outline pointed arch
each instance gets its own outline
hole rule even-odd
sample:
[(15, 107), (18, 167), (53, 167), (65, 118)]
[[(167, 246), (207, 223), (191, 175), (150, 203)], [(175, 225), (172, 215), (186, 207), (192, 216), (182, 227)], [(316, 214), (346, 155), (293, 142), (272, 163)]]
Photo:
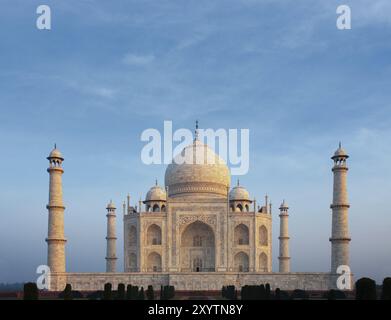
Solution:
[(268, 272), (268, 259), (266, 254), (265, 253), (261, 253), (259, 257), (259, 271), (264, 272)]
[(129, 256), (129, 262), (128, 260), (129, 270), (131, 272), (136, 272), (137, 270), (137, 255), (134, 253), (130, 253)]
[(234, 241), (235, 245), (248, 245), (249, 243), (249, 230), (247, 226), (243, 224), (240, 224), (236, 226), (234, 230)]
[(162, 239), (162, 234), (161, 229), (158, 225), (154, 224), (153, 224), (149, 226), (147, 230), (147, 245), (161, 245)]
[(160, 254), (156, 253), (157, 252), (153, 252), (148, 255), (147, 264), (147, 270), (150, 272), (161, 272), (162, 270), (162, 260)]
[(234, 265), (235, 271), (240, 272), (248, 272), (249, 270), (249, 256), (244, 252), (240, 252), (236, 254), (234, 258)]
[(268, 244), (268, 233), (267, 228), (263, 225), (259, 227), (259, 244), (262, 246), (267, 246)]
[(211, 272), (215, 271), (215, 237), (214, 232), (211, 226), (198, 220), (188, 225), (183, 231), (181, 235), (180, 252), (180, 261), (181, 271), (198, 272), (196, 271)]
[(129, 241), (128, 239), (129, 246), (137, 246), (137, 230), (135, 226), (133, 224), (129, 229)]

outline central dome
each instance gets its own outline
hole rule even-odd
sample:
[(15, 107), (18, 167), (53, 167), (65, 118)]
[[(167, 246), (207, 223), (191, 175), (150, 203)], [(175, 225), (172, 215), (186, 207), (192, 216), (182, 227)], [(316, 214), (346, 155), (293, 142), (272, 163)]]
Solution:
[(205, 144), (196, 139), (192, 144), (184, 148), (181, 153), (176, 156), (166, 170), (165, 175), (165, 184), (168, 188), (168, 196), (182, 196), (198, 194), (206, 194), (226, 197), (230, 183), (230, 174), (229, 169), (224, 160), (219, 157), (214, 151)]

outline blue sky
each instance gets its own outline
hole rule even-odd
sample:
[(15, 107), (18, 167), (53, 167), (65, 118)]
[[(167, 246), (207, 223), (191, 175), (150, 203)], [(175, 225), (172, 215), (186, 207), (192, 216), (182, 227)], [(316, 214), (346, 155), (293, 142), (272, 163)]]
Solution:
[[(267, 191), (276, 207), (285, 198), (290, 205), (290, 220), (292, 271), (328, 271), (330, 266), (330, 249), (332, 178), (330, 157), (341, 140), (350, 155), (349, 188), (350, 197), (351, 263), (356, 277), (368, 276), (380, 281), (391, 274), (391, 221), (388, 201), (391, 189), (391, 104), (391, 2), (387, 0), (324, 1), (304, 0), (287, 1), (273, 0), (178, 1), (174, 0), (144, 1), (44, 1), (52, 9), (52, 31), (40, 31), (35, 28), (37, 6), (43, 1), (4, 0), (0, 14), (0, 216), (0, 282), (8, 282), (34, 279), (36, 266), (46, 262), (46, 253), (48, 178), (46, 157), (55, 141), (65, 156), (64, 169), (65, 232), (67, 237), (67, 270), (72, 271), (105, 271), (105, 206), (111, 198), (119, 206), (129, 191), (134, 202), (144, 196), (156, 178), (163, 183), (165, 166), (144, 166), (140, 160), (141, 144), (140, 135), (145, 128), (163, 129), (163, 120), (172, 120), (175, 128), (193, 128), (197, 118), (202, 128), (250, 128), (250, 172), (239, 180), (260, 201)], [(353, 29), (344, 31), (336, 29), (336, 7), (342, 3), (351, 5)], [(278, 212), (274, 209), (273, 220), (274, 271), (278, 269)], [(122, 241), (118, 241), (119, 269), (122, 269)], [(122, 238), (122, 220), (118, 214), (118, 237)]]

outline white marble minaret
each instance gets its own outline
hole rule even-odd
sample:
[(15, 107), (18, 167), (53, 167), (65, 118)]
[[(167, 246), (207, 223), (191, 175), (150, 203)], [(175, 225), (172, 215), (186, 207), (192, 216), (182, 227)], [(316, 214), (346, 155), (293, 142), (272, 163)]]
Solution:
[(284, 200), (280, 207), (280, 234), (279, 239), (280, 243), (279, 252), (279, 272), (285, 273), (290, 272), (290, 265), (289, 244), (289, 240), (288, 217), (289, 217), (288, 210), (289, 208), (287, 204)]
[(111, 200), (107, 207), (107, 234), (106, 238), (107, 242), (106, 261), (106, 271), (111, 273), (116, 272), (116, 263), (117, 259), (116, 254), (116, 212), (115, 213), (116, 207)]
[(66, 272), (65, 249), (66, 240), (64, 234), (64, 213), (65, 207), (63, 202), (62, 189), (62, 175), (64, 171), (62, 167), (63, 158), (60, 151), (56, 148), (56, 144), (55, 147), (47, 158), (49, 161), (49, 167), (47, 170), (50, 176), (49, 189), (49, 202), (47, 206), (48, 212), (48, 237), (45, 239), (48, 244), (48, 254), (47, 263), (50, 268), (50, 271), (55, 273), (60, 272)]
[(347, 188), (347, 175), (348, 169), (346, 161), (349, 157), (346, 152), (341, 146), (341, 143), (332, 158), (335, 162), (332, 170), (334, 174), (333, 197), (333, 203), (331, 204), (332, 214), (332, 232), (330, 240), (331, 242), (331, 272), (336, 273), (337, 268), (342, 265), (349, 266), (349, 244), (351, 239), (349, 234), (348, 221), (348, 212), (349, 206)]

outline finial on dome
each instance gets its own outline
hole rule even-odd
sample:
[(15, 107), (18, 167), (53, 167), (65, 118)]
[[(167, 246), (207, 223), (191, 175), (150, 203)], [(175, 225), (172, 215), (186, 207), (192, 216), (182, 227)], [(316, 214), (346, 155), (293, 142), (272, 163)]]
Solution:
[(237, 181), (237, 186), (240, 186), (240, 182), (238, 178)]
[(280, 207), (280, 209), (288, 209), (289, 208), (287, 203), (285, 199), (284, 199), (281, 204)]
[(112, 200), (113, 199), (111, 199), (107, 206), (107, 209), (116, 209), (116, 208)]
[(339, 141), (339, 146), (337, 150), (335, 152), (332, 158), (334, 160), (341, 158), (349, 158), (348, 154), (346, 152), (342, 147), (342, 143), (340, 142)]
[(53, 150), (52, 150), (47, 158), (49, 160), (53, 158), (60, 159), (60, 160), (64, 160), (64, 158), (63, 158), (61, 153), (57, 148), (56, 144), (55, 142), (54, 146)]
[(159, 180), (155, 179), (155, 186), (158, 186), (158, 181)]

